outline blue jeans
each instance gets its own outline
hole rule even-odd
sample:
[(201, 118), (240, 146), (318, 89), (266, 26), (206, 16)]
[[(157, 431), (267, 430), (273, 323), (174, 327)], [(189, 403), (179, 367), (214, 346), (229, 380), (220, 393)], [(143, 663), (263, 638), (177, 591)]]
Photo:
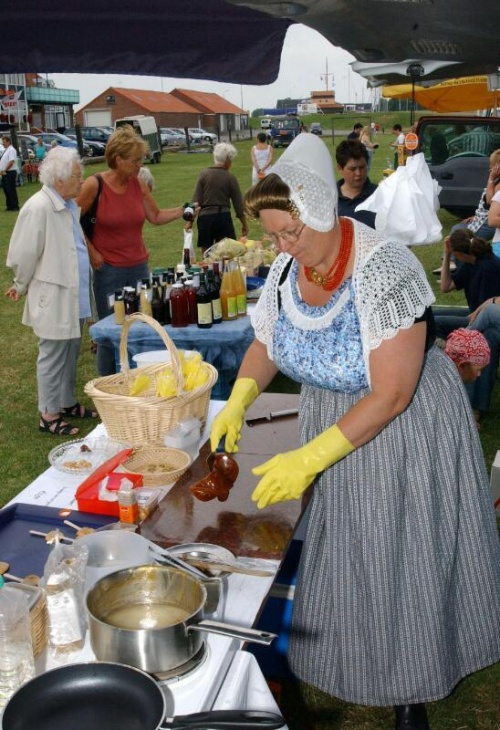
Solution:
[[(97, 311), (99, 320), (111, 314), (113, 310), (109, 305), (108, 296), (114, 295), (115, 291), (127, 286), (136, 287), (138, 281), (149, 276), (148, 262), (129, 267), (118, 267), (105, 263), (93, 272), (93, 288)], [(97, 366), (99, 375), (104, 376), (116, 373), (116, 362), (113, 348), (105, 346), (99, 344), (97, 348)]]
[(483, 369), (479, 378), (466, 387), (471, 401), (472, 407), (484, 413), (489, 410), (491, 394), (494, 386), (499, 362), (500, 348), (500, 306), (496, 304), (489, 304), (477, 317), (470, 327), (474, 329), (482, 332), (489, 344), (491, 352), (490, 363)]

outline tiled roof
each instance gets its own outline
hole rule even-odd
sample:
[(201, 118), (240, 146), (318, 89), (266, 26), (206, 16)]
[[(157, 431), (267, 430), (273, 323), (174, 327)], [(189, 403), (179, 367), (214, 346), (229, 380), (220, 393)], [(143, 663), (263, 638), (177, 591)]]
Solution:
[[(216, 94), (182, 89), (175, 89), (170, 93), (150, 90), (130, 89), (119, 87), (109, 87), (102, 95), (112, 95), (124, 97), (136, 105), (140, 106), (148, 113), (170, 112), (191, 114), (200, 112), (218, 114), (243, 114), (243, 110)], [(90, 101), (84, 108), (92, 105), (94, 101)]]
[(193, 104), (199, 111), (203, 111), (209, 113), (238, 115), (246, 112), (217, 94), (193, 90), (178, 88), (174, 88), (171, 93), (173, 95), (181, 95), (186, 99), (191, 99)]
[(129, 89), (119, 88), (111, 88), (108, 92), (116, 95), (120, 95), (141, 106), (148, 112), (183, 112), (192, 113), (197, 110), (185, 102), (169, 93), (150, 90)]

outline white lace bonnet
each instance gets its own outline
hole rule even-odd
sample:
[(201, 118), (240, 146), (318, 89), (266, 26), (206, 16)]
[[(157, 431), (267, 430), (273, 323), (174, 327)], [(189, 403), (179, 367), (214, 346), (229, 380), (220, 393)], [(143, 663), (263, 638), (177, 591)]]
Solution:
[(302, 133), (297, 136), (270, 171), (276, 174), (289, 186), (291, 193), (290, 198), (298, 208), (300, 220), (313, 230), (324, 232), (331, 230), (335, 223), (338, 199), (336, 182), (330, 153), (323, 142), (316, 135), (309, 133)]

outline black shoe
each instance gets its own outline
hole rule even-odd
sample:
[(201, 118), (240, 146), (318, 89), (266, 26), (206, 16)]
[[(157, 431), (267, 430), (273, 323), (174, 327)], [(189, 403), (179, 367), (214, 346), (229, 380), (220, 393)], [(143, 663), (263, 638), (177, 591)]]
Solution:
[(426, 711), (425, 704), (413, 704), (409, 705), (395, 706), (395, 730), (430, 730)]

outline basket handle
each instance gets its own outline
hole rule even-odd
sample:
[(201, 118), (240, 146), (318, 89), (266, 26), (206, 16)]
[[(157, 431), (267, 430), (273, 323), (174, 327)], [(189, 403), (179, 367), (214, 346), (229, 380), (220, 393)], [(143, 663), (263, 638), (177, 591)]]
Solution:
[(153, 328), (160, 337), (165, 345), (170, 355), (172, 367), (177, 386), (177, 394), (183, 392), (184, 388), (184, 377), (182, 371), (182, 366), (178, 351), (174, 343), (165, 330), (156, 320), (149, 316), (138, 312), (126, 317), (122, 328), (119, 351), (121, 372), (127, 373), (130, 370), (127, 347), (128, 333), (130, 328), (134, 322), (141, 322), (148, 325)]

